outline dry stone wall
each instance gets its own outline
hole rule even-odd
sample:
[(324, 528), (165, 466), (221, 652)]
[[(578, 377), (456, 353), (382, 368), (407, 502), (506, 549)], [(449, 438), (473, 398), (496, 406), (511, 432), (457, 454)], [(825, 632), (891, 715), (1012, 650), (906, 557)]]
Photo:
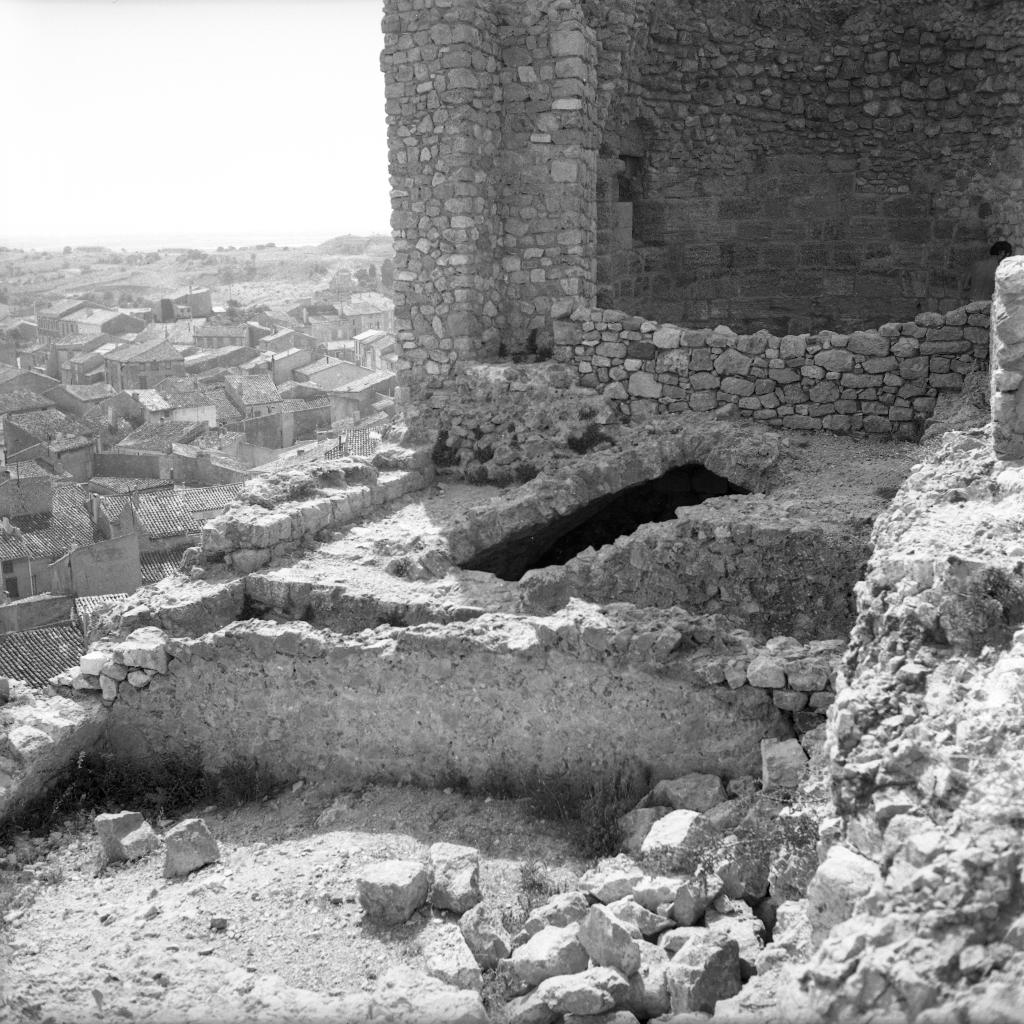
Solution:
[(945, 313), (921, 313), (909, 322), (884, 324), (876, 330), (840, 334), (832, 331), (778, 337), (765, 331), (743, 336), (724, 326), (697, 330), (654, 322), (616, 310), (580, 310), (556, 325), (555, 359), (568, 365), (576, 374), (578, 384), (611, 401), (621, 415), (631, 417), (686, 410), (709, 411), (726, 406), (773, 427), (916, 436), (932, 412), (940, 390), (960, 390), (967, 375), (988, 365), (990, 303), (976, 302)]
[(997, 270), (996, 291), (993, 310), (992, 353), (993, 368), (991, 401), (995, 452), (1000, 458), (1013, 459), (1024, 458), (1024, 259), (1020, 257), (1003, 261)]
[(481, 788), (498, 774), (525, 787), (535, 776), (613, 769), (625, 761), (639, 760), (659, 779), (699, 770), (729, 778), (760, 773), (760, 740), (815, 727), (831, 701), (839, 643), (802, 644), (784, 636), (759, 645), (714, 619), (675, 608), (656, 614), (575, 603), (555, 617), (526, 619), (491, 614), (466, 624), (378, 629), (348, 638), (299, 623), (240, 622), (195, 639), (173, 639), (155, 628), (141, 629), (118, 642), (96, 646), (83, 658), (81, 686), (97, 688), (110, 708), (108, 734), (124, 752), (150, 756), (157, 750), (195, 750), (211, 770), (239, 756), (252, 757), (281, 777), (327, 774), (356, 783), (382, 777), (438, 784), (460, 777)]
[(528, 572), (519, 583), (525, 608), (534, 613), (548, 612), (565, 604), (571, 596), (598, 603), (626, 601), (642, 607), (683, 606), (696, 612), (725, 614), (751, 632), (763, 636), (786, 633), (802, 639), (846, 636), (854, 620), (853, 586), (862, 578), (870, 550), (867, 527), (857, 531), (849, 520), (830, 522), (825, 516), (789, 511), (781, 503), (757, 495), (710, 499), (700, 505), (676, 510), (677, 520), (642, 526), (634, 533), (596, 551), (588, 549), (563, 566), (552, 566)]

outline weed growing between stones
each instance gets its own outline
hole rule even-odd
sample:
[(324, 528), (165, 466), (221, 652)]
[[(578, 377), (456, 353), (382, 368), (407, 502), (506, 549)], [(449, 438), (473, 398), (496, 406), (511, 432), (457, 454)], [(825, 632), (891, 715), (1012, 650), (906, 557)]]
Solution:
[(27, 805), (6, 823), (0, 838), (1, 843), (18, 831), (34, 833), (48, 832), (69, 820), (85, 825), (97, 814), (131, 810), (139, 811), (148, 819), (172, 817), (202, 803), (238, 804), (260, 800), (278, 790), (282, 783), (254, 759), (237, 758), (215, 772), (205, 771), (198, 753), (169, 754), (146, 761), (125, 759), (112, 752), (95, 750), (80, 753), (76, 762), (57, 777), (47, 791)]
[(442, 428), (439, 432), (431, 451), (431, 461), (436, 468), (449, 468), (457, 464), (457, 451), (448, 445), (448, 431)]
[(610, 769), (598, 772), (575, 771), (557, 775), (544, 775), (535, 769), (525, 773), (511, 771), (498, 767), (489, 770), (479, 791), (487, 795), (504, 799), (526, 798), (529, 811), (537, 818), (565, 823), (574, 830), (580, 854), (587, 857), (601, 857), (615, 854), (623, 837), (618, 820), (650, 790), (650, 772), (646, 765), (634, 759), (628, 759)]
[(566, 441), (567, 446), (577, 454), (584, 454), (600, 444), (606, 442), (611, 443), (613, 439), (594, 422), (590, 420), (579, 434), (571, 434)]

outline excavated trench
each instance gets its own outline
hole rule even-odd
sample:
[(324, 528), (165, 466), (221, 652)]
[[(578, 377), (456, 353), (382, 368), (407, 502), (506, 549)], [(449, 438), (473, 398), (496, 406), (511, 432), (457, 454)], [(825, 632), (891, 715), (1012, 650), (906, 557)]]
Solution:
[(748, 490), (698, 464), (690, 464), (670, 469), (659, 477), (601, 497), (565, 516), (545, 524), (514, 534), (463, 563), (461, 568), (487, 572), (507, 581), (518, 581), (530, 570), (551, 566), (563, 565), (588, 548), (599, 549), (611, 544), (618, 538), (631, 535), (644, 524), (671, 521), (677, 508), (697, 505), (712, 497), (750, 494)]

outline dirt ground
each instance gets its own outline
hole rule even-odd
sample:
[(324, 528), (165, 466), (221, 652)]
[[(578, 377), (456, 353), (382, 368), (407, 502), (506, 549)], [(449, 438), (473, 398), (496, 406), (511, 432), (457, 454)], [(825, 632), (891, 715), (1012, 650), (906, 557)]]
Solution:
[[(280, 1020), (282, 1006), (303, 1004), (290, 986), (332, 997), (367, 989), (392, 965), (424, 966), (417, 939), (436, 912), (425, 907), (403, 926), (384, 928), (363, 924), (354, 877), (359, 866), (376, 859), (425, 857), (430, 842), (445, 841), (475, 845), (481, 852), (480, 884), (485, 900), (501, 907), (509, 923), (521, 921), (529, 901), (569, 887), (588, 864), (576, 855), (568, 827), (531, 817), (523, 801), (502, 801), (406, 787), (377, 786), (333, 798), (328, 790), (300, 785), (266, 801), (235, 808), (201, 807), (181, 817), (202, 816), (220, 844), (221, 861), (180, 880), (164, 880), (160, 851), (134, 863), (103, 866), (97, 838), (89, 826), (52, 834), (36, 850), (36, 862), (0, 872), (0, 892), (7, 896), (0, 936), (0, 1017), (13, 1021), (203, 1020), (204, 1007), (216, 1006), (233, 965), (255, 980), (270, 974), (274, 998), (246, 1020)], [(161, 832), (175, 823), (166, 820), (151, 823)]]

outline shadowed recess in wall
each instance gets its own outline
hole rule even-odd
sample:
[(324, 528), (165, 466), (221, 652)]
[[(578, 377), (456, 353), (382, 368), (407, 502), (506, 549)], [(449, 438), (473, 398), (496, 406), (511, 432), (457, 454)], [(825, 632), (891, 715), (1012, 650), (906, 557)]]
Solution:
[(490, 572), (506, 580), (519, 580), (528, 570), (566, 563), (588, 547), (599, 548), (612, 543), (619, 537), (630, 535), (641, 525), (672, 520), (678, 507), (696, 505), (711, 497), (750, 493), (697, 463), (674, 468), (657, 478), (602, 497), (553, 522), (520, 532), (489, 548), (463, 564), (461, 568)]

